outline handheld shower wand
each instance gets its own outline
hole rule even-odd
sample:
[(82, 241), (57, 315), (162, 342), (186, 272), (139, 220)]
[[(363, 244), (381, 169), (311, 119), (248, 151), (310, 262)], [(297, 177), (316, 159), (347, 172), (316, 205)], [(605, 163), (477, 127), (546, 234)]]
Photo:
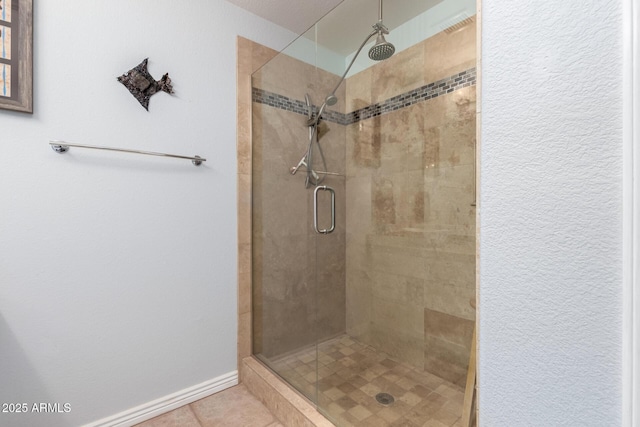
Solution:
[[(309, 187), (309, 184), (319, 185), (325, 177), (327, 173), (326, 163), (319, 140), (319, 131), (318, 129), (322, 115), (327, 106), (332, 106), (336, 104), (338, 100), (335, 94), (339, 87), (343, 82), (361, 51), (367, 43), (372, 37), (377, 35), (376, 41), (373, 46), (369, 51), (369, 58), (376, 61), (386, 60), (393, 55), (395, 51), (395, 47), (390, 43), (385, 40), (384, 35), (389, 33), (388, 29), (382, 24), (382, 0), (379, 0), (378, 21), (372, 26), (373, 30), (364, 40), (361, 44), (338, 82), (334, 88), (325, 98), (321, 106), (316, 114), (313, 113), (313, 108), (308, 94), (305, 95), (305, 99), (308, 113), (307, 125), (309, 128), (309, 144), (306, 152), (297, 165), (290, 169), (290, 174), (295, 175), (303, 165), (306, 169), (305, 187)], [(313, 162), (314, 140), (324, 168), (324, 172), (319, 172), (323, 175), (321, 177), (313, 168)]]

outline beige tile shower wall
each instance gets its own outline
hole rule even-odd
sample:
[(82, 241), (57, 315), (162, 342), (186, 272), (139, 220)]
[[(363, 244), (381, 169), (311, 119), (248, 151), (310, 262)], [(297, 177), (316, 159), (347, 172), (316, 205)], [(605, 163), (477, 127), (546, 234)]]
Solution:
[[(304, 115), (259, 103), (252, 103), (253, 159), (252, 185), (253, 189), (253, 339), (254, 352), (272, 358), (314, 343), (317, 338), (326, 338), (345, 332), (345, 176), (328, 176), (322, 184), (333, 187), (336, 192), (336, 230), (328, 236), (314, 234), (312, 226), (313, 210), (313, 187), (304, 188), (305, 172), (303, 167), (294, 177), (290, 173), (290, 168), (298, 163), (309, 145), (309, 132)], [(332, 90), (339, 78), (281, 53), (254, 75), (252, 86), (302, 101), (307, 92), (316, 104)], [(323, 121), (320, 129), (320, 140), (328, 171), (345, 174), (344, 150), (345, 126)], [(329, 217), (329, 202), (323, 192), (319, 205), (323, 208), (321, 219)], [(321, 162), (314, 162), (316, 170), (325, 170)], [(320, 226), (328, 229), (328, 223)], [(320, 159), (316, 150), (315, 158)], [(339, 95), (344, 100), (344, 92)]]
[(459, 30), (450, 34), (441, 32), (426, 40), (396, 54), (389, 59), (365, 70), (347, 79), (347, 97), (345, 112), (350, 112), (387, 99), (400, 94), (476, 66), (476, 26), (475, 21)]
[[(471, 86), (348, 126), (346, 132), (347, 199), (347, 333), (391, 355), (454, 382), (464, 383), (476, 313), (469, 303), (475, 296), (475, 218), (474, 197), (476, 104), (475, 87)], [(451, 34), (441, 33), (347, 80), (347, 111), (352, 111), (444, 78), (475, 66), (475, 23)]]
[(237, 128), (238, 194), (238, 367), (241, 360), (252, 354), (252, 334), (251, 267), (252, 263), (251, 256), (252, 251), (251, 232), (251, 214), (252, 210), (251, 201), (251, 107), (252, 100), (251, 89), (251, 74), (278, 53), (273, 50), (244, 38), (238, 36), (237, 41)]
[[(282, 53), (278, 55), (254, 73), (253, 78), (253, 85), (261, 89), (297, 100), (304, 100), (304, 94), (308, 93), (313, 103), (319, 106), (327, 95), (334, 89), (340, 77), (313, 66)], [(345, 100), (344, 91), (346, 86), (342, 85), (337, 91), (338, 101), (335, 105), (327, 109), (344, 113)]]

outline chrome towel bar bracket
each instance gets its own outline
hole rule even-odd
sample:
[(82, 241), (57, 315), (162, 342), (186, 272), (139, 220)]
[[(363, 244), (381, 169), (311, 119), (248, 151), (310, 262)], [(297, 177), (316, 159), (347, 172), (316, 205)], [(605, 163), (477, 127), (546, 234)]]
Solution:
[(196, 155), (194, 156), (184, 156), (178, 155), (147, 151), (126, 149), (106, 147), (89, 145), (70, 143), (63, 141), (53, 140), (48, 142), (53, 150), (58, 153), (64, 153), (68, 151), (70, 147), (93, 149), (111, 151), (130, 153), (166, 157), (182, 159), (191, 160), (194, 165), (198, 166), (208, 159)]

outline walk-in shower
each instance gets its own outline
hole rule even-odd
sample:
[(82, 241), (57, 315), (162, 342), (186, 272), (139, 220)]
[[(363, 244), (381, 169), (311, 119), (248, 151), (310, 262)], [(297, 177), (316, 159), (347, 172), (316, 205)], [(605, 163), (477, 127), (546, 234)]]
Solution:
[[(346, 0), (299, 38), (252, 75), (252, 211), (253, 354), (310, 401), (332, 422), (341, 426), (432, 425), (469, 425), (462, 412), (475, 324), (475, 212), (474, 197), (476, 104), (475, 89), (476, 39), (475, 2), (460, 0), (400, 0), (385, 3), (383, 23), (381, 0)], [(369, 55), (359, 55), (367, 47)]]
[[(297, 165), (290, 169), (291, 174), (295, 175), (302, 166), (306, 169), (305, 189), (311, 184), (315, 186), (320, 184), (328, 172), (326, 170), (326, 161), (319, 142), (320, 136), (319, 127), (321, 119), (326, 107), (335, 105), (339, 99), (336, 96), (336, 92), (346, 77), (362, 49), (373, 36), (377, 36), (375, 44), (369, 50), (369, 58), (375, 61), (379, 61), (387, 59), (392, 56), (395, 51), (395, 47), (385, 39), (384, 35), (390, 33), (383, 23), (383, 0), (379, 0), (378, 13), (378, 20), (373, 26), (373, 31), (366, 37), (357, 50), (343, 74), (332, 91), (325, 97), (323, 102), (317, 112), (315, 112), (309, 94), (305, 94), (305, 101), (308, 113), (307, 125), (309, 128), (309, 141), (307, 150)], [(314, 147), (317, 147), (318, 153), (320, 157), (323, 169), (322, 171), (317, 171), (312, 168)]]

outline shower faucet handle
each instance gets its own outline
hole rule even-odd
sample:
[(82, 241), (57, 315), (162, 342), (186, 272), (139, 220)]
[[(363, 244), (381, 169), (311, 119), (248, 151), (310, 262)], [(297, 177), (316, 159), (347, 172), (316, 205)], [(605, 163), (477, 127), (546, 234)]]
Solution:
[(307, 167), (306, 158), (306, 154), (305, 154), (296, 166), (290, 168), (290, 171), (291, 175), (295, 175), (300, 167), (303, 166)]

